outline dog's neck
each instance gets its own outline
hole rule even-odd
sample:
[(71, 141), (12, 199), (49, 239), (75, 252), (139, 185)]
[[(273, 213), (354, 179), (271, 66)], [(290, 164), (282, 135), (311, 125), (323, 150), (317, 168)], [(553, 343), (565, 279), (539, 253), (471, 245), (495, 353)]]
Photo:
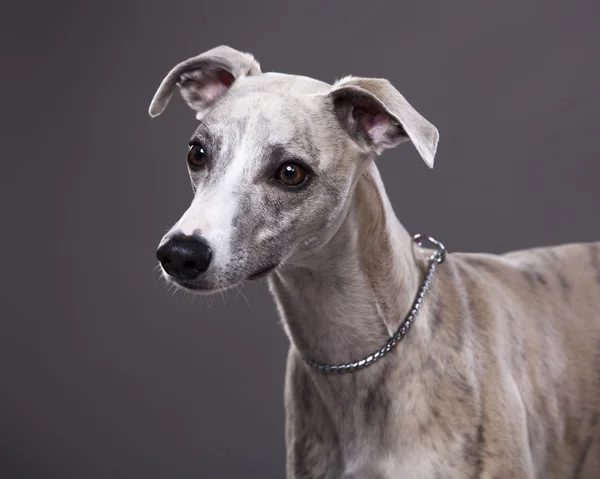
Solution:
[(415, 259), (412, 239), (396, 218), (385, 191), (376, 166), (372, 162), (359, 179), (345, 216), (338, 230), (327, 244), (314, 252), (301, 264), (286, 264), (270, 276), (270, 288), (276, 300), (287, 333), (294, 347), (302, 357), (329, 364), (346, 363), (362, 359), (382, 347), (408, 314), (423, 277)]

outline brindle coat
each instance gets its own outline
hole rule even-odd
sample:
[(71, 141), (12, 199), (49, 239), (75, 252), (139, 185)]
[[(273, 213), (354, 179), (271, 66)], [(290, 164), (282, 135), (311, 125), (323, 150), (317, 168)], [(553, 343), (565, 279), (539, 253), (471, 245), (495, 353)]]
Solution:
[[(175, 66), (162, 83), (149, 110), (154, 117), (163, 111), (176, 85), (202, 121), (192, 140), (204, 144), (210, 159), (205, 171), (190, 171), (195, 194), (192, 205), (163, 241), (175, 234), (203, 235), (216, 253), (210, 269), (193, 282), (167, 277), (187, 290), (211, 292), (266, 273), (291, 344), (285, 388), (287, 460), (287, 476), (291, 479), (489, 478), (600, 479), (600, 243), (567, 245), (514, 252), (502, 255), (451, 253), (439, 267), (410, 332), (387, 357), (358, 372), (331, 376), (307, 368), (301, 357), (335, 364), (359, 359), (379, 349), (406, 317), (423, 279), (430, 252), (420, 250), (395, 217), (373, 159), (380, 152), (409, 138), (431, 167), (437, 145), (438, 131), (415, 111), (386, 80), (346, 77), (332, 86), (303, 77), (262, 73), (253, 56), (225, 47), (219, 47)], [(281, 158), (302, 156), (314, 172), (310, 183), (293, 193), (264, 179)]]
[[(288, 463), (288, 476), (295, 478), (568, 478), (591, 479), (600, 477), (600, 243), (534, 249), (501, 255), (453, 253), (439, 266), (430, 290), (411, 330), (389, 357), (357, 373), (330, 377), (307, 369), (293, 346), (289, 354), (286, 387)], [(422, 280), (429, 254), (412, 254), (411, 239), (382, 205), (388, 203), (376, 181), (367, 175), (360, 182), (355, 200), (359, 235), (365, 231), (357, 256), (373, 286), (374, 294), (392, 310), (397, 305), (387, 284), (392, 278), (380, 277), (393, 253), (387, 246), (387, 234), (402, 236), (405, 247), (399, 265), (413, 272), (413, 285)], [(396, 233), (383, 230), (373, 239), (371, 229), (388, 221), (396, 224)], [(413, 295), (408, 295), (396, 314), (396, 324), (403, 319)], [(280, 299), (279, 273), (272, 281), (274, 293)], [(311, 303), (332, 293), (312, 291)], [(381, 195), (381, 201), (373, 202), (373, 195)]]

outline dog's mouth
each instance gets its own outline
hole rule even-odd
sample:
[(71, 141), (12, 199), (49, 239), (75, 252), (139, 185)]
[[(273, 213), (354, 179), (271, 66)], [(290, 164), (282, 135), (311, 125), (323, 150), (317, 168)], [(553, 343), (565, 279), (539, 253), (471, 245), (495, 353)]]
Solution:
[(253, 280), (259, 279), (266, 276), (276, 268), (280, 265), (276, 263), (261, 269), (249, 276), (248, 277), (247, 279), (252, 281)]
[[(183, 289), (200, 294), (211, 294), (234, 286), (240, 282), (231, 285), (221, 284), (217, 287), (214, 287), (210, 284), (204, 284), (202, 280), (188, 280), (170, 277), (170, 280)], [(247, 277), (246, 279), (251, 281), (260, 279), (266, 276), (279, 266), (279, 262), (260, 269)]]
[[(216, 293), (220, 288), (214, 288), (202, 285), (193, 281), (184, 280), (178, 279), (171, 279), (176, 285), (185, 290), (191, 291), (191, 292), (199, 294), (209, 294)], [(220, 290), (227, 289), (221, 287)]]

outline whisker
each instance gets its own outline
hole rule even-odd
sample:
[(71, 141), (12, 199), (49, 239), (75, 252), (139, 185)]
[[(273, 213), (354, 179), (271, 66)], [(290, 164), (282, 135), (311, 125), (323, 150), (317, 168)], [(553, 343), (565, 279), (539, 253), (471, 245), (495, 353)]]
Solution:
[(249, 307), (250, 305), (250, 304), (247, 298), (243, 292), (243, 282), (241, 282), (236, 285), (238, 291), (235, 297), (237, 298), (237, 296), (241, 294), (242, 296), (245, 300)]
[(214, 301), (215, 295), (213, 294), (211, 298), (211, 300), (209, 304), (206, 309), (209, 309), (212, 305)]

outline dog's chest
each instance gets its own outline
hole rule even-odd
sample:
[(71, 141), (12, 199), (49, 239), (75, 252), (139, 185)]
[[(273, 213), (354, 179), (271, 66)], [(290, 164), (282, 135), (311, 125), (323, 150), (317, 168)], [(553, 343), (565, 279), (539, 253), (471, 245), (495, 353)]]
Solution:
[[(410, 441), (397, 440), (392, 443), (384, 444), (369, 433), (365, 433), (361, 440), (321, 442), (312, 434), (308, 430), (312, 425), (308, 422), (304, 431), (290, 441), (291, 448), (288, 454), (289, 478), (298, 479), (395, 479), (404, 477), (429, 479), (439, 477), (470, 477), (477, 472), (476, 460), (465, 460), (465, 451), (469, 446), (455, 442), (445, 442), (439, 437), (430, 437), (426, 439), (418, 436), (413, 436)], [(448, 461), (448, 457), (457, 457), (457, 461)], [(336, 437), (332, 430), (331, 438)]]
[[(465, 410), (454, 410), (452, 415), (443, 418), (441, 403), (426, 400), (426, 391), (422, 390), (424, 375), (413, 375), (415, 381), (407, 381), (404, 385), (380, 383), (371, 387), (360, 388), (350, 397), (343, 392), (347, 384), (339, 383), (335, 401), (326, 401), (330, 392), (324, 384), (316, 385), (302, 368), (290, 368), (286, 392), (288, 458), (288, 477), (296, 479), (305, 478), (351, 479), (362, 478), (382, 479), (403, 477), (430, 478), (451, 472), (458, 478), (476, 471), (477, 458), (470, 460), (469, 454), (476, 455), (478, 446), (477, 417), (477, 405), (465, 397)], [(355, 380), (351, 375), (345, 380), (349, 383)], [(449, 394), (453, 393), (451, 385), (446, 385)], [(458, 457), (458, 461), (447, 460)]]

